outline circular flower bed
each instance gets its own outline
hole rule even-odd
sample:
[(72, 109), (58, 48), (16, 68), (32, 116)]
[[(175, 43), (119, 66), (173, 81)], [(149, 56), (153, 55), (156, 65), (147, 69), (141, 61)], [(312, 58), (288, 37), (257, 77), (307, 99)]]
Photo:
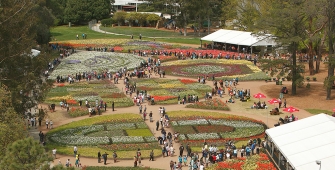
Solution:
[[(141, 117), (140, 115), (124, 113), (126, 114), (121, 114), (104, 116), (94, 117), (70, 123), (53, 129), (47, 133), (48, 140), (47, 147), (56, 147), (59, 153), (70, 155), (74, 152), (69, 152), (67, 148), (73, 148), (73, 146), (79, 146), (78, 152), (83, 156), (94, 157), (98, 151), (106, 152), (117, 151), (117, 152), (124, 151), (131, 151), (133, 152), (139, 148), (142, 150), (147, 150), (147, 157), (149, 157), (149, 152), (154, 148), (158, 153), (160, 148), (156, 139)], [(130, 157), (125, 157), (126, 158), (132, 158)]]
[(91, 71), (95, 71), (108, 70), (111, 72), (115, 72), (122, 68), (126, 67), (129, 69), (135, 68), (135, 67), (139, 66), (143, 59), (136, 55), (123, 53), (102, 52), (88, 51), (84, 51), (75, 53), (64, 59), (64, 61), (60, 63), (50, 75), (48, 79), (56, 79), (57, 75), (65, 77), (69, 75), (74, 75), (77, 73), (81, 73)]
[(216, 60), (200, 59), (195, 60), (181, 60), (166, 62), (162, 63), (161, 69), (165, 71), (166, 74), (189, 77), (200, 77), (208, 75), (210, 76), (214, 75), (215, 77), (230, 78), (234, 78), (239, 77), (240, 80), (250, 80), (263, 79), (267, 78), (266, 74), (261, 71), (258, 67), (253, 65), (252, 62), (243, 60)]
[(183, 143), (188, 143), (192, 146), (201, 146), (204, 140), (213, 142), (219, 145), (222, 144), (224, 145), (228, 140), (240, 141), (247, 140), (255, 138), (263, 138), (265, 130), (265, 126), (262, 122), (252, 119), (244, 117), (228, 115), (226, 114), (211, 112), (180, 111), (175, 111), (173, 112), (168, 112), (169, 117), (171, 120), (171, 124), (174, 130), (175, 131), (180, 133), (179, 140), (183, 140)]

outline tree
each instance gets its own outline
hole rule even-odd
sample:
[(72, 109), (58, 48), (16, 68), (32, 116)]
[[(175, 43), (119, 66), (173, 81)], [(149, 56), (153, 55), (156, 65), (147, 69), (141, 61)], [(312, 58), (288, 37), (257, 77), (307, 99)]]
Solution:
[(328, 60), (328, 75), (324, 83), (326, 87), (327, 91), (326, 89), (327, 94), (326, 95), (326, 99), (329, 100), (331, 99), (331, 91), (334, 84), (335, 78), (334, 74), (335, 62), (335, 57), (334, 53), (335, 49), (334, 45), (335, 37), (335, 2), (331, 0), (327, 0), (326, 5), (327, 3), (326, 13), (328, 21), (328, 45), (329, 49)]
[(156, 25), (156, 21), (157, 22), (161, 19), (158, 15), (154, 14), (149, 14), (146, 19), (148, 23), (155, 26)]
[(35, 26), (39, 20), (38, 14), (34, 9), (36, 4), (32, 1), (18, 1), (4, 0), (1, 1), (0, 26), (0, 69), (0, 82), (6, 86), (7, 90), (10, 94), (10, 98), (12, 106), (18, 114), (23, 114), (27, 109), (36, 105), (36, 103), (43, 100), (46, 91), (50, 86), (51, 82), (43, 80), (42, 74), (46, 69), (48, 61), (46, 54), (42, 50), (41, 55), (34, 57), (30, 56), (32, 47), (36, 46), (35, 37), (36, 39), (36, 33)]
[(18, 170), (16, 169), (27, 170), (38, 169), (41, 165), (45, 163), (45, 161), (50, 161), (53, 159), (49, 156), (51, 155), (46, 154), (44, 149), (42, 145), (40, 145), (37, 141), (30, 137), (24, 139), (18, 140), (13, 143), (7, 148), (6, 153), (1, 162), (0, 165), (2, 169), (9, 170)]
[(133, 22), (137, 19), (137, 13), (135, 12), (130, 12), (129, 14), (128, 12), (125, 19), (128, 21), (129, 24), (129, 27), (133, 26)]
[(136, 19), (138, 22), (140, 26), (140, 27), (144, 26), (146, 22), (146, 18), (148, 17), (148, 14), (144, 13), (136, 13), (137, 15), (136, 14)]
[(114, 19), (116, 19), (114, 20), (118, 22), (118, 26), (121, 26), (125, 21), (127, 14), (127, 13), (123, 11), (118, 11), (120, 12), (116, 12), (113, 16)]
[(303, 77), (300, 75), (296, 61), (296, 52), (298, 48), (298, 44), (305, 38), (304, 17), (302, 9), (303, 4), (305, 0), (285, 0), (281, 1), (272, 1), (271, 7), (269, 10), (267, 15), (261, 15), (260, 19), (256, 21), (256, 26), (259, 30), (263, 30), (263, 33), (268, 33), (269, 31), (275, 35), (277, 40), (283, 47), (287, 47), (287, 49), (291, 54), (291, 61), (289, 66), (291, 70), (292, 78), (292, 95), (296, 95), (296, 89), (297, 85), (303, 81)]
[(65, 22), (71, 22), (77, 24), (81, 24), (86, 23), (91, 20), (94, 19), (100, 20), (106, 18), (110, 15), (111, 9), (111, 1), (109, 0), (84, 0), (86, 1), (78, 0), (67, 0), (66, 8), (64, 10), (64, 18)]

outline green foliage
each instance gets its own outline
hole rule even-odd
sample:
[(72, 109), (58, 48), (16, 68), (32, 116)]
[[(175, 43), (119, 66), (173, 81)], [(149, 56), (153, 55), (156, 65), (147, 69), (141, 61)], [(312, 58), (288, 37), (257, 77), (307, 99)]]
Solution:
[(146, 18), (146, 19), (148, 23), (153, 25), (154, 27), (155, 25), (155, 23), (161, 19), (158, 15), (154, 14), (149, 14)]
[(77, 24), (85, 24), (89, 21), (93, 19), (102, 20), (100, 19), (106, 18), (110, 15), (111, 7), (110, 0), (88, 0), (84, 1), (80, 0), (67, 0), (66, 7), (64, 10), (64, 21), (67, 22), (71, 22)]
[(0, 164), (0, 165), (3, 169), (14, 170), (20, 169), (23, 170), (27, 170), (36, 169), (40, 167), (45, 161), (51, 161), (52, 159), (50, 156), (45, 153), (43, 146), (33, 139), (34, 138), (29, 137), (21, 140), (18, 140), (11, 144), (7, 149), (5, 155), (2, 160)]
[(117, 20), (118, 26), (121, 26), (125, 21), (127, 14), (127, 13), (123, 11), (118, 11), (120, 12), (116, 12), (113, 16), (113, 18), (116, 22)]
[(134, 21), (137, 19), (137, 15), (139, 15), (135, 12), (130, 12), (129, 14), (128, 12), (125, 18), (128, 22), (129, 24), (129, 26), (133, 26)]
[(101, 25), (104, 26), (113, 26), (111, 25), (116, 23), (114, 19), (112, 18), (109, 18), (101, 20)]

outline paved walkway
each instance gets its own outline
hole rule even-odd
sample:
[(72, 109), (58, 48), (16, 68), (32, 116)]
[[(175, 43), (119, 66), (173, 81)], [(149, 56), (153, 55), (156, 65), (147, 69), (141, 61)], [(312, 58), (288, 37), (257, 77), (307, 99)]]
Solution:
[[(253, 109), (249, 111), (243, 111), (239, 110), (237, 106), (243, 103), (240, 102), (233, 104), (228, 104), (232, 111), (212, 111), (215, 112), (219, 112), (248, 117), (265, 122), (269, 127), (273, 127), (274, 124), (278, 122), (278, 118), (284, 116), (270, 116), (268, 113), (269, 110), (263, 110), (263, 113), (261, 113), (262, 109), (258, 110)], [(155, 131), (155, 123), (160, 117), (158, 110), (160, 106), (165, 106), (168, 115), (168, 111), (189, 110), (196, 110), (198, 109), (185, 108), (185, 106), (176, 104), (174, 105), (147, 105), (147, 103), (143, 104), (147, 106), (147, 112), (153, 111), (153, 118), (154, 122), (150, 122), (147, 119), (146, 123), (151, 131), (152, 131), (155, 137), (161, 136), (160, 131)], [(169, 162), (172, 160), (177, 162), (178, 156), (174, 155), (176, 156), (163, 158), (161, 157), (155, 159), (157, 160), (149, 162), (146, 158), (142, 162), (142, 166), (147, 167), (165, 169), (169, 169)], [(239, 82), (238, 89), (244, 88), (245, 89), (250, 89), (252, 94), (254, 94), (263, 91), (259, 88), (266, 83), (263, 81), (252, 81), (250, 82)], [(138, 106), (131, 106), (133, 107), (121, 108), (117, 108), (114, 112), (109, 108), (106, 113), (105, 111), (104, 115), (116, 114), (125, 113), (131, 113), (138, 114)], [(101, 163), (98, 163), (97, 160), (98, 159), (81, 157), (81, 161), (82, 165), (91, 166), (105, 166)], [(81, 117), (71, 118), (63, 120), (54, 121), (54, 127), (55, 127), (72, 122), (88, 118), (88, 116), (83, 116)], [(117, 163), (113, 163), (109, 158), (107, 166), (133, 166), (133, 160), (121, 160)], [(44, 123), (44, 126), (36, 128), (38, 129), (33, 128), (29, 130), (31, 135), (38, 140), (38, 133), (41, 129), (45, 134), (48, 130), (46, 128)], [(59, 159), (64, 164), (68, 158), (70, 159), (74, 165), (74, 157), (65, 155), (58, 155), (56, 160), (53, 161), (57, 164)], [(294, 114), (298, 115), (300, 119), (302, 118), (309, 117), (311, 114), (301, 109), (299, 110), (301, 111)], [(62, 110), (58, 107), (56, 112), (52, 113), (54, 117), (61, 114), (65, 112), (65, 110)], [(180, 143), (174, 143), (174, 148), (178, 154)], [(116, 84), (119, 89), (124, 89), (124, 83)], [(167, 79), (177, 79), (183, 77), (166, 76)], [(212, 86), (213, 86), (212, 81), (207, 81), (206, 84)], [(166, 128), (167, 132), (172, 132), (171, 128)], [(224, 96), (223, 101), (229, 98), (228, 96)], [(269, 97), (265, 99), (262, 99), (262, 101), (268, 101)], [(78, 147), (78, 151), (80, 152), (80, 147)], [(188, 169), (188, 167), (184, 167), (183, 169)], [(153, 75), (152, 77), (158, 77)], [(119, 82), (123, 82), (121, 79)], [(249, 102), (251, 106), (253, 104)], [(273, 106), (269, 106), (270, 108)]]

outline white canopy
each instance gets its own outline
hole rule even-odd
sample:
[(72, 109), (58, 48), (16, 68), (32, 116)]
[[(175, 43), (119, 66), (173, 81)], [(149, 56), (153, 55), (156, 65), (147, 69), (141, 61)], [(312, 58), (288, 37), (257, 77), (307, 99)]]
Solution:
[(296, 170), (314, 170), (319, 169), (319, 165), (316, 164), (316, 160), (321, 161), (321, 168), (327, 170), (334, 169), (335, 157), (335, 117), (330, 116), (322, 113), (317, 115), (299, 120), (291, 123), (276, 127), (266, 130), (266, 134), (271, 138), (273, 143), (277, 146), (279, 150), (283, 155), (292, 167)]
[(202, 38), (201, 39), (201, 40), (217, 42), (224, 43), (239, 45), (250, 46), (269, 46), (269, 45), (273, 46), (277, 45), (272, 36), (273, 35), (268, 34), (264, 36), (257, 36), (251, 32), (240, 31), (232, 30), (221, 29), (217, 31)]

